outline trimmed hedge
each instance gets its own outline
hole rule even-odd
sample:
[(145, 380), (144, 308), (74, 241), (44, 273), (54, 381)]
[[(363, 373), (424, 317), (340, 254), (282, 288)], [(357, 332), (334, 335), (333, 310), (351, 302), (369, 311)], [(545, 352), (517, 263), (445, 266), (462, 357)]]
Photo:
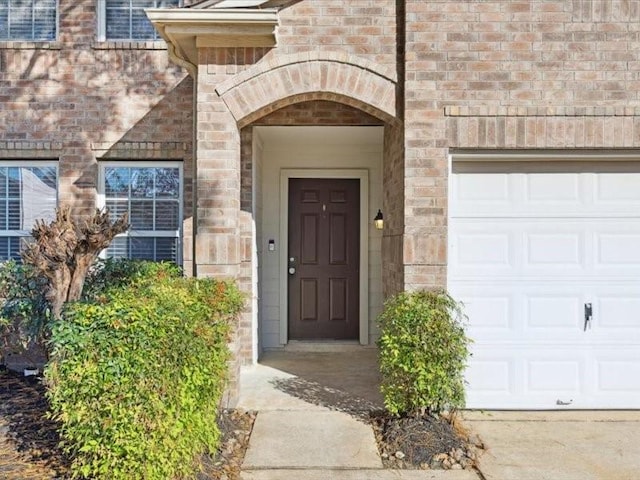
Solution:
[(378, 344), (380, 351), (381, 388), (386, 409), (393, 415), (418, 415), (465, 407), (464, 379), (463, 375), (469, 353), (468, 348), (470, 340), (465, 336), (461, 306), (444, 291), (419, 291), (401, 293), (387, 301), (379, 320), (381, 335)]
[[(69, 304), (62, 321), (53, 324), (51, 360), (45, 372), (53, 415), (60, 422), (64, 449), (73, 457), (72, 472), (75, 478), (164, 480), (192, 475), (198, 470), (197, 457), (199, 453), (216, 450), (219, 434), (215, 421), (227, 374), (228, 342), (231, 321), (243, 308), (243, 297), (234, 285), (209, 279), (189, 279), (177, 277), (174, 268), (148, 264), (134, 267), (135, 275), (110, 275), (103, 270), (104, 278), (121, 279), (109, 287), (95, 282), (88, 295), (94, 301)], [(139, 275), (138, 267), (147, 273)]]
[(137, 282), (159, 280), (167, 278), (182, 278), (182, 270), (174, 262), (158, 262), (123, 259), (110, 259), (98, 259), (89, 271), (83, 291), (83, 297), (85, 301), (97, 300), (107, 290), (112, 290), (116, 288), (127, 287)]

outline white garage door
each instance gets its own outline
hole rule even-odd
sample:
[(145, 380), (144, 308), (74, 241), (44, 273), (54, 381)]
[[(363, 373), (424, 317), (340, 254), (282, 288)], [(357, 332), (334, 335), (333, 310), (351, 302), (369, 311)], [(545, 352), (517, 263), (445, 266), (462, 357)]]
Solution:
[(470, 408), (640, 408), (640, 167), (637, 163), (611, 164), (605, 168), (583, 163), (563, 163), (552, 168), (543, 164), (454, 163), (451, 188), (449, 248), (449, 288), (454, 297), (464, 302), (469, 320), (469, 334), (474, 339), (473, 356), (467, 372), (468, 390), (467, 403)]

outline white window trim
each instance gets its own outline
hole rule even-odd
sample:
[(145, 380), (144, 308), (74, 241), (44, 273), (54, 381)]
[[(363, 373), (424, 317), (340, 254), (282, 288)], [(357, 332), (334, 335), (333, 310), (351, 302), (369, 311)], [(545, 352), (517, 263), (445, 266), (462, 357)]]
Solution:
[[(99, 162), (99, 167), (97, 201), (97, 207), (101, 209), (106, 207), (105, 183), (106, 179), (105, 170), (110, 167), (123, 168), (178, 168), (179, 174), (179, 186), (180, 190), (179, 199), (179, 215), (178, 228), (175, 232), (166, 230), (136, 230), (130, 229), (125, 233), (117, 235), (116, 238), (121, 237), (153, 237), (178, 238), (177, 265), (183, 265), (183, 254), (184, 242), (183, 233), (184, 211), (184, 185), (183, 162), (177, 161), (138, 161), (116, 160), (114, 161), (103, 161)], [(104, 251), (100, 254), (100, 258), (105, 258), (106, 254)], [(123, 197), (123, 200), (129, 200), (129, 197)]]
[[(5, 39), (1, 39), (0, 42), (29, 42), (42, 43), (53, 42), (57, 41), (59, 37), (60, 25), (60, 11), (59, 0), (55, 0), (55, 34), (53, 39), (42, 40), (38, 39), (30, 38), (19, 38), (10, 36)], [(33, 20), (32, 22), (32, 29), (33, 27)], [(104, 0), (98, 0), (99, 2)]]
[[(55, 160), (0, 160), (0, 168), (10, 167), (14, 168), (45, 167), (51, 167), (55, 168), (56, 174), (56, 185), (55, 189), (56, 193), (56, 207), (59, 206), (59, 187), (60, 183), (59, 170), (59, 162)], [(20, 238), (29, 237), (32, 231), (30, 230), (0, 230), (0, 237), (9, 237)], [(56, 213), (52, 212), (52, 218)]]
[[(155, 39), (106, 39), (106, 0), (96, 0), (97, 4), (97, 41), (102, 42), (110, 42), (153, 41), (161, 41), (161, 38)], [(178, 0), (179, 4), (179, 8), (183, 6), (183, 0)]]

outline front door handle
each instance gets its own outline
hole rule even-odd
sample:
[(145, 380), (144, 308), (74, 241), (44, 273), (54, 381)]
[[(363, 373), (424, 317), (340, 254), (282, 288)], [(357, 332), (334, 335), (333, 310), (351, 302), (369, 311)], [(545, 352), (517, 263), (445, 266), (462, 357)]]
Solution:
[(586, 331), (588, 327), (592, 326), (590, 324), (593, 314), (592, 303), (585, 303), (584, 306), (584, 322), (583, 331)]
[(290, 267), (288, 270), (289, 275), (294, 275), (296, 271), (297, 270), (293, 267)]

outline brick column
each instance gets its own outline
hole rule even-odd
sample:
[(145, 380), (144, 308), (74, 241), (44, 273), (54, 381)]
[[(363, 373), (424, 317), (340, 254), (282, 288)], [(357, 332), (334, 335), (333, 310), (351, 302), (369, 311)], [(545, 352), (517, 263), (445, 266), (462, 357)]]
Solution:
[(215, 90), (217, 85), (227, 78), (227, 49), (208, 49), (200, 51), (200, 67), (198, 73), (196, 111), (196, 197), (197, 213), (195, 233), (195, 247), (194, 258), (197, 276), (213, 276), (221, 278), (237, 278), (239, 272), (240, 256), (239, 232), (240, 192), (240, 134), (235, 120)]
[(405, 204), (404, 208), (405, 234), (403, 245), (404, 281), (406, 289), (446, 287), (447, 235), (447, 180), (448, 174), (446, 134), (446, 123), (444, 114), (437, 101), (437, 88), (432, 76), (438, 61), (446, 60), (446, 52), (434, 52), (430, 46), (432, 32), (429, 26), (432, 17), (429, 2), (406, 0), (405, 84)]
[[(217, 86), (243, 68), (237, 64), (238, 52), (246, 49), (226, 48), (200, 49), (196, 101), (196, 134), (195, 165), (196, 191), (194, 263), (196, 276), (234, 279), (245, 293), (250, 294), (251, 282), (243, 278), (242, 259), (243, 235), (247, 235), (241, 217), (241, 137), (236, 120), (216, 91)], [(245, 343), (250, 340), (240, 327), (250, 315), (250, 311), (241, 315), (234, 329), (234, 334), (229, 346), (232, 356), (229, 367), (229, 385), (223, 399), (223, 406), (233, 407), (238, 400), (240, 367), (243, 362), (243, 350), (247, 350)]]

